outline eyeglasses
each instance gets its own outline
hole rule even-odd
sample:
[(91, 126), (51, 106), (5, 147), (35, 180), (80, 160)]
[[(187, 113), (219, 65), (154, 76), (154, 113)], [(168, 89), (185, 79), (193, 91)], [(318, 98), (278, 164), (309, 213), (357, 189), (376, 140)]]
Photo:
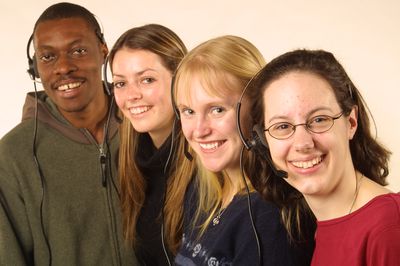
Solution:
[(286, 139), (292, 136), (295, 131), (297, 126), (305, 126), (306, 130), (310, 132), (320, 134), (318, 133), (323, 133), (331, 129), (334, 124), (335, 120), (340, 118), (343, 114), (343, 110), (341, 113), (335, 116), (323, 115), (316, 116), (311, 118), (305, 123), (298, 124), (294, 125), (288, 122), (282, 122), (276, 123), (272, 125), (263, 131), (268, 131), (269, 135), (274, 138), (281, 140)]

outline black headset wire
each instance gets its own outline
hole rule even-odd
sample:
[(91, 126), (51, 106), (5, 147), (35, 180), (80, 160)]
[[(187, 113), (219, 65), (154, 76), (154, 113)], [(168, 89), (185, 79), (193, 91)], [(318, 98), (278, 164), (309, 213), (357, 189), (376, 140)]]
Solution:
[[(33, 159), (35, 163), (37, 170), (38, 174), (40, 177), (42, 191), (41, 195), (40, 206), (39, 213), (40, 211), (40, 219), (41, 229), (49, 255), (49, 266), (53, 265), (52, 264), (52, 253), (49, 239), (45, 229), (43, 213), (43, 207), (45, 199), (46, 186), (43, 173), (37, 155), (37, 149), (36, 145), (37, 143), (38, 121), (38, 93), (36, 83), (41, 83), (41, 81), (37, 80), (34, 58), (30, 56), (30, 47), (33, 41), (33, 34), (31, 34), (28, 41), (26, 50), (29, 66), (28, 71), (27, 71), (33, 81), (34, 86), (35, 104), (34, 121), (33, 138), (32, 147)], [(108, 131), (110, 119), (111, 114), (114, 101), (114, 97), (112, 94), (111, 104), (108, 115), (105, 128), (105, 133), (104, 142), (107, 148), (107, 154), (109, 155), (108, 135)], [(100, 29), (100, 33), (96, 31), (95, 33), (102, 43), (105, 43), (101, 21), (93, 14), (97, 21), (99, 21)], [(115, 183), (112, 177), (112, 172), (110, 169), (110, 174), (113, 185), (117, 192), (119, 197), (119, 192)], [(110, 96), (110, 91), (106, 80), (105, 85), (108, 93)], [(109, 159), (108, 163), (110, 163), (111, 157), (107, 156)]]
[(252, 207), (251, 203), (250, 192), (248, 185), (246, 181), (243, 163), (243, 154), (245, 147), (244, 145), (243, 145), (240, 152), (240, 168), (242, 179), (244, 183), (246, 189), (248, 208), (249, 216), (251, 224), (255, 239), (257, 247), (258, 257), (258, 265), (262, 265), (262, 259), (261, 248), (258, 234), (257, 229), (254, 222)]
[(46, 232), (44, 224), (43, 209), (43, 204), (44, 206), (46, 187), (45, 182), (42, 170), (39, 161), (37, 157), (37, 151), (36, 146), (38, 126), (38, 94), (35, 80), (34, 82), (35, 98), (35, 104), (34, 123), (33, 138), (32, 149), (33, 157), (37, 170), (38, 174), (40, 177), (42, 191), (41, 195), (40, 208), (40, 220), (41, 228), (45, 241), (46, 247), (48, 251), (49, 255), (49, 266), (52, 265), (52, 255), (51, 248), (47, 233)]
[(116, 112), (116, 110), (114, 110), (115, 106), (115, 98), (113, 92), (110, 97), (111, 97), (109, 111), (107, 115), (107, 118), (105, 126), (104, 140), (103, 142), (106, 147), (106, 151), (107, 165), (109, 169), (110, 178), (113, 186), (119, 198), (120, 198), (120, 193), (118, 187), (115, 183), (115, 181), (113, 177), (111, 165), (112, 157), (110, 152), (109, 137), (109, 131), (111, 120), (112, 113)]
[(167, 177), (168, 171), (168, 167), (170, 167), (171, 162), (174, 151), (175, 145), (174, 145), (176, 137), (175, 138), (176, 125), (178, 122), (178, 120), (174, 118), (171, 135), (171, 141), (169, 153), (165, 164), (164, 167), (163, 174), (164, 172), (164, 190), (162, 202), (161, 215), (161, 238), (163, 251), (169, 266), (171, 266), (172, 265), (170, 260), (165, 241), (165, 215), (164, 210), (168, 186)]
[[(167, 190), (167, 177), (168, 167), (171, 161), (172, 156), (174, 148), (175, 134), (175, 125), (177, 122), (175, 118), (173, 125), (171, 135), (171, 141), (170, 150), (163, 170), (164, 176), (164, 192), (162, 197), (161, 220), (161, 238), (162, 246), (164, 254), (169, 266), (172, 266), (168, 253), (167, 248), (165, 242), (165, 232), (164, 225), (165, 221), (164, 216), (164, 208)], [(109, 123), (115, 98), (114, 95), (113, 90), (110, 86), (108, 82), (107, 75), (107, 66), (109, 61), (109, 57), (107, 56), (104, 63), (103, 69), (103, 73), (104, 85), (108, 94), (112, 96), (110, 111), (108, 115), (106, 130), (106, 137), (107, 137), (108, 133), (108, 123)], [(119, 197), (120, 197), (119, 191), (111, 175), (112, 183), (117, 192)], [(119, 122), (122, 122), (118, 116), (116, 111), (115, 116)], [(105, 137), (105, 142), (107, 146), (107, 150), (109, 153), (109, 148), (108, 143)]]

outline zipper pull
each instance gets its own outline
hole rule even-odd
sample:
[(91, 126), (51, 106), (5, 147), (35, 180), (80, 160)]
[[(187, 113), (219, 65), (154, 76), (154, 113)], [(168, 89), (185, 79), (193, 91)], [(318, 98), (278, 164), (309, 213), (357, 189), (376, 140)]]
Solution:
[(107, 158), (103, 148), (100, 148), (100, 154), (99, 158), (101, 169), (102, 176), (101, 179), (103, 187), (107, 186), (106, 185), (106, 168)]

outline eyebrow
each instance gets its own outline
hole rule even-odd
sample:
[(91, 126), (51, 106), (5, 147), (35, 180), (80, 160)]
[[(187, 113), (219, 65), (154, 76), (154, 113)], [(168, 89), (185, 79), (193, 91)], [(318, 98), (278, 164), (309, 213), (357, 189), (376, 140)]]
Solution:
[[(75, 39), (70, 42), (65, 44), (64, 46), (66, 47), (70, 47), (76, 45), (83, 45), (87, 46), (85, 40), (82, 38), (79, 38)], [(55, 46), (51, 45), (49, 45), (45, 43), (46, 44), (42, 44), (36, 47), (38, 51), (43, 50), (55, 49)]]
[[(322, 107), (317, 107), (309, 111), (306, 115), (306, 117), (310, 117), (313, 114), (319, 111), (325, 111), (323, 110), (331, 111), (333, 110), (330, 107), (320, 106)], [(283, 115), (278, 115), (270, 118), (267, 122), (269, 123), (274, 120), (277, 119), (288, 119), (288, 117)]]
[[(140, 76), (144, 74), (144, 73), (148, 71), (152, 71), (157, 73), (159, 72), (155, 69), (151, 68), (147, 68), (145, 69), (134, 73), (135, 76)], [(115, 77), (117, 77), (122, 78), (120, 77), (125, 77), (124, 75), (116, 73), (115, 75), (114, 72), (112, 76)]]

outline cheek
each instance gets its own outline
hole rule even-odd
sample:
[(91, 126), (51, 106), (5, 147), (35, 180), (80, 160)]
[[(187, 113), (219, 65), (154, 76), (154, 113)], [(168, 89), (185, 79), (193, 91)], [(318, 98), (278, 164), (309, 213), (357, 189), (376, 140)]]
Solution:
[(187, 119), (183, 118), (181, 118), (181, 124), (183, 135), (184, 135), (186, 139), (190, 140), (190, 137), (194, 129), (193, 126), (193, 122)]
[(271, 138), (267, 138), (267, 141), (269, 146), (272, 159), (277, 163), (280, 161), (285, 160), (290, 149), (290, 145), (284, 141), (282, 140), (278, 140)]
[(115, 89), (114, 88), (114, 93), (115, 99), (117, 106), (121, 109), (123, 109), (124, 103), (124, 99), (123, 92), (121, 90)]

